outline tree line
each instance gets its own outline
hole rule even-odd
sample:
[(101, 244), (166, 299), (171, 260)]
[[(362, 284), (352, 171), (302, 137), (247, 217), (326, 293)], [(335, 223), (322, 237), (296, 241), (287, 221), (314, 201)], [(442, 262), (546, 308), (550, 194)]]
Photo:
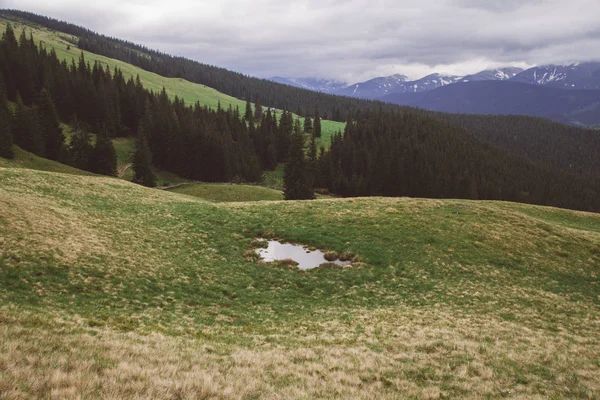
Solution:
[[(44, 84), (40, 84), (41, 89), (35, 84), (40, 80), (32, 80), (34, 75), (31, 71), (34, 66), (41, 67), (37, 63), (40, 59), (32, 37), (27, 38), (23, 31), (18, 42), (10, 24), (0, 42), (0, 95), (0, 156), (10, 159), (14, 157), (13, 144), (19, 145), (23, 149), (44, 158), (72, 165), (79, 168), (101, 174), (116, 175), (116, 152), (104, 126), (93, 145), (88, 133), (80, 128), (75, 115), (73, 120), (74, 134), (72, 142), (67, 144), (59, 116), (54, 103), (49, 92)], [(14, 113), (9, 105), (8, 100), (14, 102)], [(25, 99), (21, 96), (21, 92), (25, 95)]]
[(585, 210), (600, 211), (600, 183), (596, 179), (579, 177), (528, 161), (504, 150), (475, 139), (460, 127), (420, 114), (377, 110), (364, 112), (347, 121), (345, 131), (334, 136), (329, 151), (322, 151), (315, 177), (316, 184), (344, 196), (400, 196), (438, 198), (459, 198), (489, 200), (504, 200)]
[[(212, 110), (197, 103), (190, 107), (176, 97), (172, 101), (163, 89), (159, 94), (144, 89), (138, 77), (126, 80), (119, 69), (112, 70), (97, 63), (90, 65), (82, 54), (76, 62), (59, 61), (54, 50), (36, 46), (32, 36), (23, 31), (17, 41), (13, 28), (9, 25), (0, 42), (0, 78), (3, 100), (0, 112), (3, 116), (2, 143), (4, 148), (9, 149), (11, 141), (28, 151), (46, 158), (67, 163), (82, 169), (113, 175), (115, 170), (112, 160), (110, 168), (97, 166), (115, 158), (110, 138), (136, 135), (138, 146), (133, 169), (145, 170), (137, 164), (142, 161), (191, 179), (205, 181), (240, 181), (255, 182), (260, 180), (264, 169), (273, 169), (287, 158), (293, 122), (292, 112), (285, 111), (277, 117), (270, 109), (265, 112), (260, 110), (250, 118), (243, 118), (238, 109), (229, 108)], [(67, 147), (60, 121), (71, 123), (74, 133)], [(152, 185), (152, 179), (136, 173), (136, 180)], [(16, 103), (16, 109), (13, 114), (7, 105), (6, 100)], [(97, 133), (95, 145), (90, 139), (89, 131)], [(5, 150), (4, 156), (10, 156), (10, 150)]]
[(535, 162), (544, 164), (556, 169), (584, 177), (600, 178), (600, 131), (566, 125), (542, 118), (513, 115), (509, 116), (491, 115), (476, 115), (431, 113), (437, 118), (462, 127), (471, 134), (486, 142), (505, 149), (517, 155)]
[(272, 107), (291, 110), (298, 115), (314, 117), (315, 105), (321, 112), (321, 118), (344, 122), (348, 113), (373, 107), (376, 104), (390, 110), (399, 106), (366, 100), (324, 94), (276, 83), (268, 80), (252, 77), (215, 66), (204, 64), (181, 57), (174, 56), (123, 40), (98, 34), (88, 29), (65, 22), (27, 12), (15, 10), (2, 10), (0, 14), (10, 17), (15, 17), (41, 25), (50, 29), (76, 36), (78, 48), (126, 62), (162, 76), (182, 78), (192, 82), (206, 85), (230, 96), (255, 102), (259, 101)]

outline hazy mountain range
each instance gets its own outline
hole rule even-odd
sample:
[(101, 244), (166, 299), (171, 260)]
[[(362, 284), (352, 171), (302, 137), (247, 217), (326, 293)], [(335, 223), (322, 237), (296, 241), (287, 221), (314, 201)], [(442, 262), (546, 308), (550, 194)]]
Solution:
[(600, 125), (600, 62), (588, 62), (565, 65), (548, 65), (535, 67), (525, 70), (515, 67), (486, 70), (466, 76), (453, 76), (436, 73), (411, 81), (405, 76), (399, 74), (347, 85), (335, 80), (293, 79), (277, 78), (277, 82), (321, 92), (358, 98), (373, 99), (437, 111), (474, 114), (512, 114), (538, 116), (565, 123), (590, 126)]
[(274, 77), (270, 80), (280, 83), (320, 92), (362, 98), (374, 99), (395, 93), (413, 93), (426, 91), (460, 82), (464, 83), (478, 81), (510, 81), (561, 88), (576, 89), (600, 89), (600, 62), (589, 62), (564, 65), (548, 65), (535, 67), (525, 70), (517, 67), (513, 67), (485, 70), (474, 74), (463, 76), (448, 75), (437, 73), (431, 74), (419, 79), (411, 81), (406, 75), (397, 74), (385, 77), (379, 77), (363, 82), (348, 84), (338, 80), (309, 78), (292, 78)]
[(405, 75), (397, 74), (385, 77), (379, 77), (370, 80), (349, 85), (337, 80), (309, 78), (292, 78), (274, 77), (270, 80), (280, 83), (325, 93), (354, 97), (372, 99), (395, 93), (420, 92), (434, 89), (461, 81), (500, 80), (508, 80), (524, 70), (513, 67), (493, 70), (487, 70), (467, 76), (454, 76), (435, 73), (416, 80), (412, 81)]

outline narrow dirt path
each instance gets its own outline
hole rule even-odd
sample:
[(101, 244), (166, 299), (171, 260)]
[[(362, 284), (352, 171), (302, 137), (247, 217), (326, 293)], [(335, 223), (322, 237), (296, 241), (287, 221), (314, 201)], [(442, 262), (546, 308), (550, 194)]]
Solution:
[(128, 168), (129, 169), (132, 165), (132, 163), (127, 163), (129, 164), (126, 164), (122, 167), (119, 169), (117, 173), (119, 178), (123, 178)]
[(197, 181), (193, 181), (191, 182), (187, 182), (173, 185), (167, 186), (157, 187), (157, 189), (166, 190), (192, 185), (197, 184), (202, 182)]

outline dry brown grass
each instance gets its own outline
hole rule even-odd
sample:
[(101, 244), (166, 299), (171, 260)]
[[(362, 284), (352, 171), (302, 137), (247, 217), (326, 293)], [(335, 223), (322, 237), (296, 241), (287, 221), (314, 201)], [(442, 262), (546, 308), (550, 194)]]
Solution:
[[(0, 399), (42, 398), (144, 398), (167, 399), (217, 398), (221, 399), (342, 398), (364, 399), (403, 398), (427, 399), (449, 397), (474, 398), (505, 396), (516, 398), (539, 398), (577, 395), (586, 398), (597, 398), (600, 388), (600, 367), (592, 355), (600, 353), (598, 338), (562, 332), (551, 334), (542, 330), (528, 329), (514, 323), (447, 312), (442, 308), (435, 310), (421, 310), (400, 307), (374, 312), (364, 311), (352, 325), (335, 322), (322, 324), (318, 330), (303, 337), (302, 332), (296, 332), (300, 345), (291, 347), (269, 343), (268, 338), (259, 338), (253, 347), (226, 346), (187, 337), (171, 337), (158, 334), (143, 335), (96, 329), (82, 332), (75, 322), (61, 321), (55, 329), (30, 329), (27, 318), (4, 317), (0, 332)], [(357, 322), (365, 328), (359, 333), (355, 332)], [(591, 335), (596, 327), (590, 326), (587, 333)]]

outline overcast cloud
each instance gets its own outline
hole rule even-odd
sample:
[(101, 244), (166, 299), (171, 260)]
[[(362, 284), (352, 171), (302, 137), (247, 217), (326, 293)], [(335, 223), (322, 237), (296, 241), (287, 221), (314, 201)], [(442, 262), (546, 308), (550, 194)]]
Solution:
[(0, 7), (26, 10), (85, 26), (97, 32), (125, 39), (167, 52), (260, 77), (281, 76), (334, 78), (351, 82), (399, 73), (418, 78), (432, 72), (466, 74), (493, 67), (515, 65), (524, 67), (539, 64), (595, 60), (600, 59), (600, 0), (419, 0), (308, 0), (304, 1), (260, 0), (175, 0), (165, 1), (143, 0), (109, 0), (83, 2), (79, 0), (0, 0)]

